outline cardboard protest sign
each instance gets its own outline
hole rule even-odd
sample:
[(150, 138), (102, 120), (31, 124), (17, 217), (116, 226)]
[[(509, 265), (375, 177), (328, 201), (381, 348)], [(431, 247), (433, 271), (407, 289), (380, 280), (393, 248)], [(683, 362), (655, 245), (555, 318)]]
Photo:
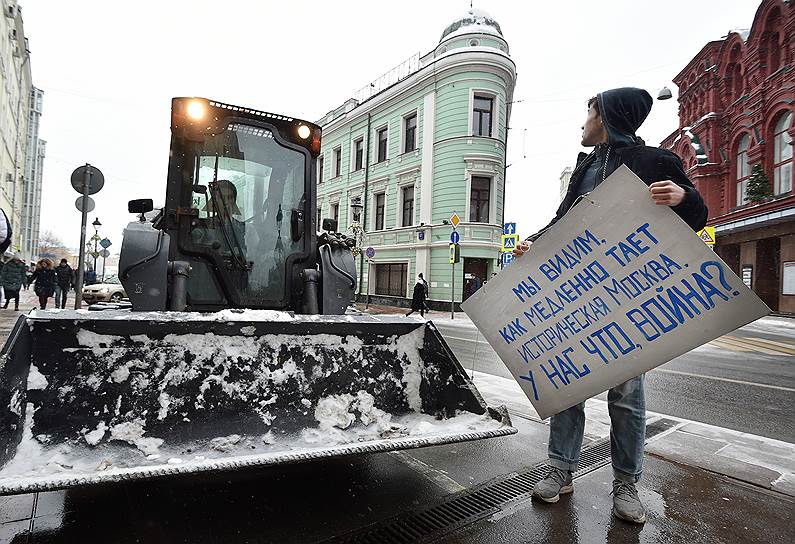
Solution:
[(769, 309), (669, 207), (654, 204), (646, 185), (623, 165), (561, 219), (524, 254), (461, 305), (512, 373), (543, 419), (641, 374), (707, 342), (769, 313)]

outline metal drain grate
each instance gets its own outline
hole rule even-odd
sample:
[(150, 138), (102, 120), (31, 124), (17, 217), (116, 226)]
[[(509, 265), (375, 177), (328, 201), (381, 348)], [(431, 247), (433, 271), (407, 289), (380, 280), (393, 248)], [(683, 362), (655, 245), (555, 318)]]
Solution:
[[(510, 502), (529, 498), (535, 484), (548, 473), (549, 467), (546, 463), (539, 463), (522, 472), (500, 477), (452, 496), (437, 505), (418, 512), (411, 512), (360, 530), (324, 541), (328, 544), (402, 544), (429, 542), (499, 511)], [(575, 479), (610, 463), (610, 440), (606, 437), (590, 444), (582, 449), (579, 468), (573, 475)], [(675, 426), (677, 421), (661, 418), (647, 425), (646, 432), (647, 440)]]

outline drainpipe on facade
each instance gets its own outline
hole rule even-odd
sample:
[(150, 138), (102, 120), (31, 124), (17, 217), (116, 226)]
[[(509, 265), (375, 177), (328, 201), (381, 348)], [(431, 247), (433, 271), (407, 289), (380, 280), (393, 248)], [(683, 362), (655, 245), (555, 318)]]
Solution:
[[(503, 162), (504, 166), (503, 171), (503, 186), (502, 203), (501, 207), (503, 215), (502, 221), (498, 222), (500, 227), (505, 223), (505, 204), (507, 188), (507, 169), (509, 165), (507, 163), (507, 140), (508, 138), (510, 110), (509, 103), (506, 106), (506, 122), (504, 142), (504, 157)], [(498, 269), (502, 270), (503, 267), (502, 254), (501, 251), (498, 264)], [(499, 232), (504, 233), (502, 227)], [(502, 240), (501, 235), (499, 240)]]
[[(367, 128), (365, 162), (365, 171), (364, 176), (362, 220), (362, 242), (364, 242), (366, 233), (368, 200), (367, 197), (369, 174), (370, 142), (371, 113), (367, 114)], [(363, 250), (360, 254), (360, 265), (358, 286), (360, 296), (363, 280), (363, 272), (365, 257)], [(369, 297), (370, 289), (369, 283), (370, 279), (368, 270), (368, 286), (366, 298), (366, 304), (369, 304)]]

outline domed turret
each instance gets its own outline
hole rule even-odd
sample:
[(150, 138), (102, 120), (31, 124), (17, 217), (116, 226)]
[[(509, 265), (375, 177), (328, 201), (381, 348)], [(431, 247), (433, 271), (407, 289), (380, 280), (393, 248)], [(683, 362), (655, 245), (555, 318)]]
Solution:
[(444, 31), (441, 37), (440, 42), (452, 36), (469, 33), (487, 33), (497, 35), (502, 37), (502, 33), (499, 24), (487, 13), (481, 10), (475, 9), (470, 9), (465, 16), (458, 19), (449, 25)]

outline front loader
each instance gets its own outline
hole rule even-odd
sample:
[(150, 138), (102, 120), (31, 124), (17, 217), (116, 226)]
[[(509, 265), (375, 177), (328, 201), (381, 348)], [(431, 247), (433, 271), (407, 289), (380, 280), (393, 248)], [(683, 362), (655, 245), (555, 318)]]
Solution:
[(0, 495), (101, 483), (304, 461), (334, 456), (395, 450), (515, 434), (505, 409), (488, 408), (432, 322), (345, 313), (357, 289), (352, 240), (337, 232), (332, 220), (321, 235), (316, 224), (316, 160), (320, 151), (321, 127), (300, 120), (199, 98), (176, 98), (172, 100), (171, 143), (165, 206), (153, 217), (151, 200), (131, 200), (128, 210), (140, 216), (125, 229), (118, 272), (132, 306), (101, 305), (105, 309), (36, 311), (20, 317), (0, 354)]

